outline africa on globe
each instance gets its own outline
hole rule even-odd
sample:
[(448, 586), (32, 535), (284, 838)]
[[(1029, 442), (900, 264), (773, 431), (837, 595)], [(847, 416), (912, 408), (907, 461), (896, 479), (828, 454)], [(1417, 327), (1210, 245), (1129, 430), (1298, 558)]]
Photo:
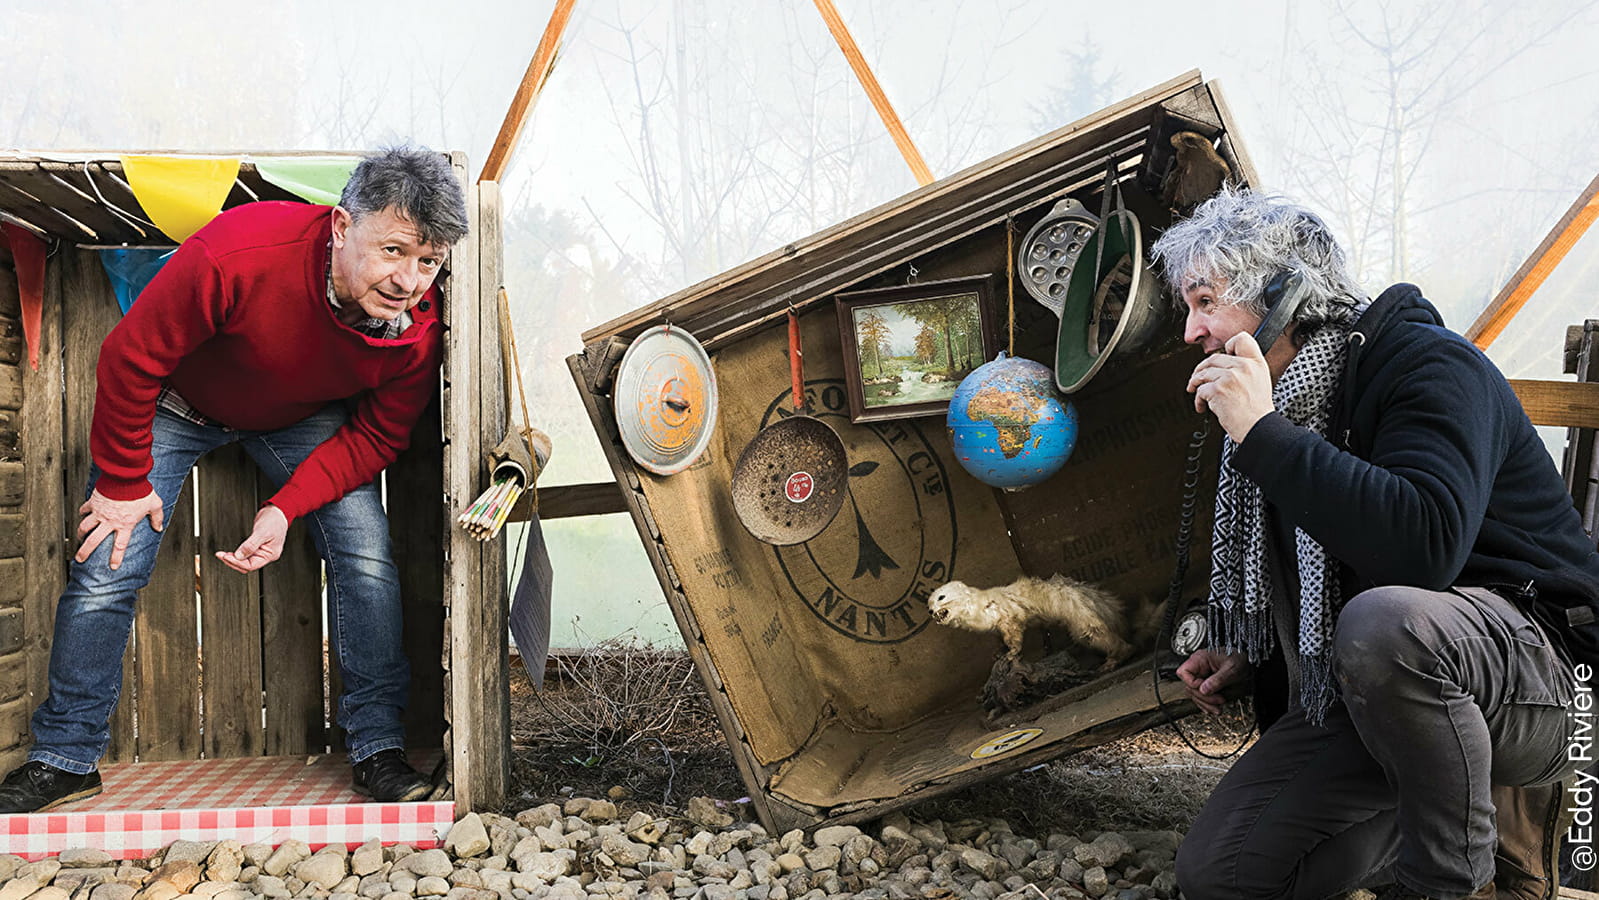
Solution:
[(974, 370), (960, 383), (950, 402), (946, 418), (957, 460), (972, 476), (988, 485), (1016, 491), (1047, 480), (1065, 464), (1074, 449), (1078, 432), (1077, 409), (1058, 392), (1053, 371), (1046, 365), (1023, 358), (1010, 358), (1002, 351), (996, 359)]

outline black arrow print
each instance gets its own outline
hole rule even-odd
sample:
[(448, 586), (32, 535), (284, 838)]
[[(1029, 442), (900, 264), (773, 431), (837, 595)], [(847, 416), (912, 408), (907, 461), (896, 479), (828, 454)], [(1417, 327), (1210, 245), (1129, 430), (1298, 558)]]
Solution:
[[(847, 491), (857, 523), (858, 542), (858, 560), (857, 567), (852, 578), (859, 578), (869, 572), (873, 578), (880, 578), (882, 569), (896, 569), (900, 568), (881, 547), (870, 532), (860, 512), (852, 490), (847, 486)], [(848, 474), (850, 478), (867, 476), (879, 466), (878, 462), (867, 460), (850, 467)]]

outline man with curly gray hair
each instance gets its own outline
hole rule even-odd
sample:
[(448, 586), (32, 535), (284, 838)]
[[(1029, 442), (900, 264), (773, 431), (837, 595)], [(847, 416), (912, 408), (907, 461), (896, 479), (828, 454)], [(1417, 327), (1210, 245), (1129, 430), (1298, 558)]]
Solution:
[[(1493, 896), (1499, 833), (1529, 824), (1502, 810), (1496, 832), (1494, 786), (1546, 786), (1565, 776), (1575, 682), (1599, 662), (1599, 560), (1557, 471), (1505, 379), (1479, 350), (1451, 331), (1415, 286), (1399, 283), (1368, 302), (1347, 270), (1344, 254), (1319, 216), (1282, 198), (1228, 187), (1165, 232), (1152, 248), (1186, 314), (1185, 340), (1207, 351), (1186, 385), (1198, 410), (1213, 415), (1225, 432), (1216, 503), (1210, 590), (1211, 647), (1194, 653), (1177, 671), (1191, 697), (1206, 713), (1220, 710), (1224, 690), (1253, 675), (1262, 736), (1220, 782), (1178, 853), (1178, 884), (1188, 898), (1330, 897), (1360, 887), (1378, 887), (1391, 897)], [(1266, 289), (1286, 274), (1304, 286), (1281, 339), (1263, 348), (1254, 340), (1272, 298), (1296, 302)], [(1548, 858), (1534, 849), (1523, 868), (1552, 879)], [(1558, 807), (1558, 789), (1534, 787), (1546, 813)]]

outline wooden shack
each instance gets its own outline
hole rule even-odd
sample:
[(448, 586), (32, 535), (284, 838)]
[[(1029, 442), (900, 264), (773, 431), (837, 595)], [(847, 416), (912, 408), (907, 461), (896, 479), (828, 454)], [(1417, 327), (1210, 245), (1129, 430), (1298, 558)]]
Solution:
[[(328, 759), (347, 790), (343, 737), (330, 715), (329, 698), (338, 696), (338, 661), (325, 659), (322, 569), (303, 524), (295, 523), (284, 558), (247, 577), (227, 570), (212, 555), (247, 536), (259, 499), (271, 491), (240, 448), (229, 446), (203, 459), (167, 532), (153, 579), (141, 594), (106, 766), (108, 791), (153, 766), (181, 782), (229, 760), (254, 759), (243, 778), (284, 780), (281, 801), (300, 803), (294, 787), (310, 760)], [(503, 263), (497, 186), (470, 182), (462, 153), (449, 156), (467, 192), (472, 233), (452, 251), (443, 284), (446, 337), (441, 395), (419, 423), (408, 451), (383, 475), (405, 605), (405, 642), (413, 673), (406, 736), (414, 764), (438, 767), (434, 802), (444, 813), (496, 807), (504, 801), (509, 771), (504, 549), (500, 541), (481, 544), (453, 525), (454, 513), (487, 484), (482, 452), (504, 435), (505, 417), (495, 298)], [(54, 605), (63, 587), (90, 463), (88, 445), (99, 344), (121, 315), (97, 249), (173, 243), (147, 223), (115, 152), (50, 157), (0, 156), (0, 213), (48, 241), (37, 370), (26, 359), (13, 261), (0, 243), (0, 767), (8, 770), (26, 756), (29, 715), (45, 694)], [(252, 161), (275, 155), (238, 153), (244, 160), (224, 208), (260, 200), (299, 200), (261, 177)]]
[[(1159, 196), (1176, 132), (1195, 131), (1212, 142), (1241, 184), (1257, 181), (1219, 89), (1192, 72), (583, 334), (585, 349), (568, 361), (640, 536), (713, 703), (761, 821), (775, 829), (866, 820), (904, 805), (1143, 729), (1162, 720), (1151, 687), (1152, 634), (1173, 568), (1185, 454), (1198, 419), (1182, 386), (1199, 355), (1181, 344), (1175, 319), (1155, 349), (1113, 363), (1074, 399), (1082, 434), (1071, 459), (1050, 481), (1014, 494), (975, 482), (955, 461), (943, 415), (851, 424), (834, 299), (838, 293), (943, 278), (991, 276), (1003, 308), (1009, 247), (1064, 196), (1099, 211), (1109, 168), (1150, 241), (1171, 219)], [(997, 640), (931, 623), (925, 600), (930, 590), (953, 579), (984, 587), (1060, 573), (1101, 584), (1124, 599), (1146, 638), (1135, 660), (1062, 694), (992, 719), (977, 700), (1000, 647)], [(807, 543), (783, 548), (762, 544), (739, 525), (728, 487), (738, 454), (764, 424), (791, 413), (783, 321), (793, 308), (802, 322), (806, 387), (815, 414), (836, 429), (846, 447), (852, 472), (849, 501), (827, 529)], [(665, 323), (693, 334), (710, 353), (721, 396), (717, 424), (705, 455), (678, 475), (655, 476), (634, 463), (620, 442), (609, 389), (622, 351), (637, 334)], [(1052, 365), (1058, 319), (1015, 287), (1015, 354)], [(1188, 576), (1188, 593), (1202, 596), (1206, 567), (1201, 561)], [(1206, 559), (1208, 506), (1204, 500), (1195, 557)], [(871, 567), (859, 565), (867, 540), (881, 555)]]

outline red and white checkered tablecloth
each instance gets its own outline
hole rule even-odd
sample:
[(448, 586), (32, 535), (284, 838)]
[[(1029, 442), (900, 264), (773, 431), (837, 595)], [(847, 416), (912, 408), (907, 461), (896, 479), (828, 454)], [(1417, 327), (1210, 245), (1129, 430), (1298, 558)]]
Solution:
[[(420, 848), (438, 846), (454, 820), (452, 801), (392, 804), (366, 802), (350, 789), (350, 769), (342, 756), (266, 757), (109, 765), (101, 772), (106, 786), (101, 795), (44, 813), (0, 816), (0, 852), (35, 859), (71, 848), (98, 848), (121, 860), (145, 857), (176, 840), (208, 841), (229, 838), (245, 843), (277, 844), (294, 837), (315, 848), (334, 842), (354, 847), (378, 837), (384, 844), (405, 843)], [(417, 757), (412, 761), (426, 773), (439, 754)]]

